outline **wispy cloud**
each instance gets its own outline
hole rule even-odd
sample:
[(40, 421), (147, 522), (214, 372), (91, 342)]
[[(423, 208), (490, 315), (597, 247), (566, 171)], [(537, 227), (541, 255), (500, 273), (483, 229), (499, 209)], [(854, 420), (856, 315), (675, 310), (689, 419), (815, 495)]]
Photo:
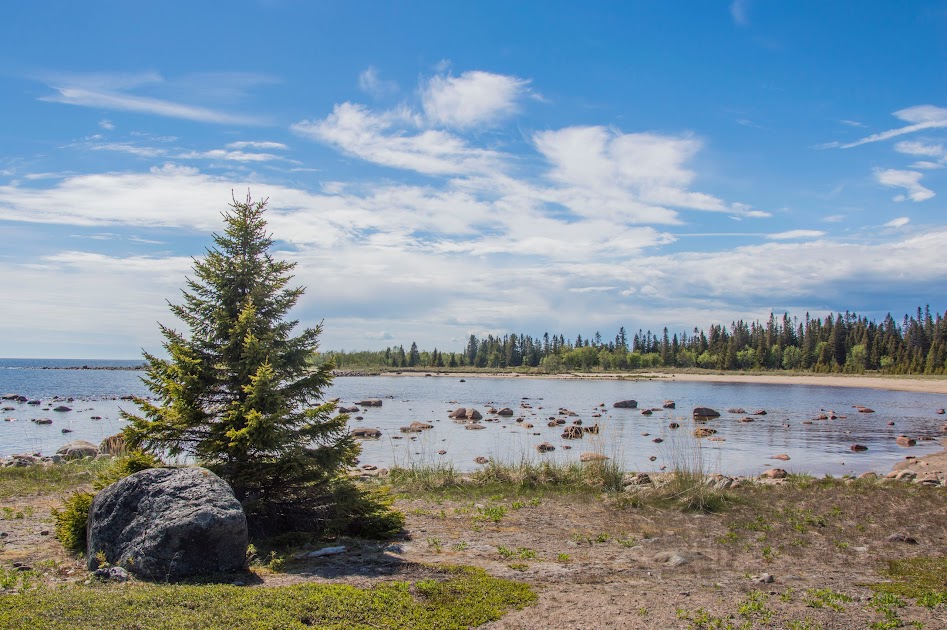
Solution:
[(125, 142), (115, 142), (111, 143), (88, 144), (88, 148), (95, 151), (108, 151), (125, 153), (145, 158), (154, 158), (163, 156), (167, 154), (167, 149), (159, 147), (149, 147), (137, 145)]
[(738, 26), (748, 26), (749, 24), (748, 10), (749, 6), (749, 0), (733, 0), (730, 5), (730, 13), (733, 20)]
[(893, 228), (901, 228), (905, 226), (910, 223), (910, 219), (907, 217), (899, 217), (885, 223), (882, 227)]
[(909, 200), (919, 202), (925, 201), (934, 197), (935, 193), (921, 185), (920, 181), (923, 176), (921, 172), (893, 169), (876, 169), (874, 174), (877, 182), (886, 187), (901, 188), (905, 190), (905, 194), (899, 194), (892, 199), (897, 202)]
[(789, 240), (806, 239), (819, 238), (825, 236), (825, 232), (816, 230), (797, 229), (776, 233), (768, 234), (766, 237), (771, 240)]
[(226, 148), (231, 149), (240, 150), (250, 148), (248, 149), (267, 150), (288, 150), (289, 147), (285, 144), (279, 142), (267, 141), (237, 141), (226, 144)]
[(98, 123), (100, 128), (107, 130), (115, 130), (115, 125), (111, 121), (107, 119), (103, 119)]
[(947, 109), (931, 105), (919, 105), (896, 111), (893, 115), (901, 120), (910, 124), (905, 126), (870, 135), (850, 143), (831, 143), (825, 146), (834, 146), (845, 149), (851, 148), (875, 142), (882, 141), (912, 133), (930, 129), (947, 128)]
[(385, 80), (381, 79), (379, 72), (374, 66), (370, 66), (359, 74), (358, 81), (360, 89), (375, 98), (381, 98), (396, 93), (399, 89), (398, 85), (395, 81)]
[(345, 103), (336, 106), (326, 119), (311, 121), (305, 120), (291, 126), (296, 134), (335, 146), (347, 153), (377, 164), (433, 175), (476, 173), (495, 170), (500, 161), (500, 155), (492, 151), (469, 146), (462, 138), (440, 130), (411, 131), (405, 128), (413, 126), (409, 112), (402, 115), (393, 111), (379, 116), (361, 104)]
[(945, 156), (945, 150), (943, 144), (933, 144), (916, 141), (902, 141), (895, 144), (895, 150), (900, 153), (917, 156), (935, 157), (940, 158)]
[[(96, 74), (62, 74), (51, 77), (47, 82), (56, 93), (39, 98), (43, 101), (88, 107), (99, 109), (133, 112), (216, 124), (245, 125), (263, 125), (267, 122), (263, 117), (240, 114), (171, 100), (135, 94), (133, 90), (146, 86), (151, 89), (164, 88), (170, 91), (188, 91), (185, 86), (194, 78), (184, 78), (170, 85), (157, 73), (128, 74), (124, 73), (100, 73)], [(212, 82), (196, 81), (191, 86), (190, 93), (200, 90), (223, 89)], [(241, 92), (239, 88), (230, 92)]]
[(188, 151), (176, 155), (177, 158), (193, 160), (200, 159), (221, 160), (239, 162), (264, 162), (285, 159), (279, 156), (273, 154), (230, 150), (215, 149), (204, 151)]
[(135, 112), (216, 124), (255, 125), (265, 124), (262, 118), (235, 114), (153, 98), (70, 87), (56, 88), (58, 94), (40, 98), (44, 101), (106, 109)]

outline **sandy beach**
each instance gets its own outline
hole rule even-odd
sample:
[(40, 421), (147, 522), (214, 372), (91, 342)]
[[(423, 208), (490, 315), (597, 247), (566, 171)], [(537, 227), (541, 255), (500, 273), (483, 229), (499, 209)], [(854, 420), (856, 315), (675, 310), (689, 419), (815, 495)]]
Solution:
[(568, 379), (633, 380), (658, 380), (695, 382), (743, 383), (863, 388), (947, 395), (947, 377), (920, 377), (841, 375), (754, 373), (756, 374), (738, 373), (719, 374), (647, 372), (627, 373), (576, 372), (553, 374), (532, 374), (497, 370), (493, 372), (408, 372), (384, 373), (389, 375), (421, 377), (482, 378)]

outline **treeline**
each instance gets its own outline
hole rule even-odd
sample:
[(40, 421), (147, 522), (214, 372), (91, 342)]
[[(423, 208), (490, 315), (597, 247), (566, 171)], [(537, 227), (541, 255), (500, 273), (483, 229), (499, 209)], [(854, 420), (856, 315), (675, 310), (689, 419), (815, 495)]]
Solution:
[(812, 319), (807, 312), (803, 321), (784, 313), (780, 319), (772, 313), (766, 322), (735, 321), (728, 326), (712, 325), (706, 330), (669, 333), (667, 326), (658, 334), (639, 330), (630, 337), (623, 326), (613, 338), (606, 339), (597, 331), (590, 337), (568, 340), (563, 335), (546, 333), (539, 337), (513, 333), (501, 336), (470, 337), (464, 350), (449, 352), (420, 350), (414, 342), (406, 352), (403, 345), (390, 347), (382, 351), (330, 352), (322, 355), (343, 369), (388, 368), (535, 368), (550, 372), (569, 370), (594, 370), (613, 371), (666, 367), (724, 370), (780, 370), (858, 373), (877, 371), (892, 374), (942, 374), (947, 372), (947, 313), (932, 315), (928, 307), (898, 322), (889, 314), (879, 323), (849, 312)]

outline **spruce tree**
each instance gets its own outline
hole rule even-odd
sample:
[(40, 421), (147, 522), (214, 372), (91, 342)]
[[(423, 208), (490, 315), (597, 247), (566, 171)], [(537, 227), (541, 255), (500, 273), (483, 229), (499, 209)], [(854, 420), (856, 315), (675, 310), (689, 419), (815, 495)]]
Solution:
[(194, 279), (186, 277), (182, 303), (170, 305), (170, 311), (190, 329), (188, 335), (159, 324), (167, 359), (146, 353), (147, 373), (143, 380), (154, 396), (152, 400), (138, 399), (142, 415), (122, 414), (129, 423), (124, 432), (128, 445), (161, 455), (183, 456), (207, 467), (229, 482), (253, 524), (272, 531), (310, 528), (321, 517), (330, 482), (353, 461), (359, 450), (346, 429), (346, 416), (334, 414), (335, 404), (320, 399), (331, 382), (331, 364), (313, 367), (310, 361), (316, 351), (322, 324), (292, 336), (298, 321), (285, 319), (305, 288), (288, 288), (295, 263), (274, 259), (269, 250), (273, 244), (263, 217), (267, 200), (253, 202), (249, 195), (244, 203), (235, 199), (223, 216), (226, 227), (223, 234), (213, 234), (214, 245), (193, 264)]

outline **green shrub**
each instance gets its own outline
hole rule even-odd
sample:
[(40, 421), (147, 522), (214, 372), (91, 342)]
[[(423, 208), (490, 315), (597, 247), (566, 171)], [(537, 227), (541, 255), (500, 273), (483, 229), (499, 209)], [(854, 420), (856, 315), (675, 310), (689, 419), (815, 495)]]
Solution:
[(94, 489), (98, 491), (124, 478), (140, 471), (161, 466), (162, 462), (153, 455), (139, 451), (131, 451), (121, 457), (115, 459), (110, 466), (99, 474), (93, 482)]
[(75, 491), (65, 502), (62, 510), (53, 509), (52, 514), (55, 521), (55, 535), (65, 548), (73, 552), (82, 553), (86, 552), (86, 544), (87, 522), (89, 513), (94, 495), (92, 493)]
[[(56, 536), (67, 550), (83, 554), (86, 550), (87, 522), (94, 495), (93, 493), (76, 491), (64, 503), (62, 510), (53, 509), (52, 513), (55, 521)], [(152, 455), (140, 452), (131, 452), (114, 460), (109, 467), (99, 473), (93, 481), (93, 488), (98, 491), (134, 473), (158, 466), (162, 463)]]

